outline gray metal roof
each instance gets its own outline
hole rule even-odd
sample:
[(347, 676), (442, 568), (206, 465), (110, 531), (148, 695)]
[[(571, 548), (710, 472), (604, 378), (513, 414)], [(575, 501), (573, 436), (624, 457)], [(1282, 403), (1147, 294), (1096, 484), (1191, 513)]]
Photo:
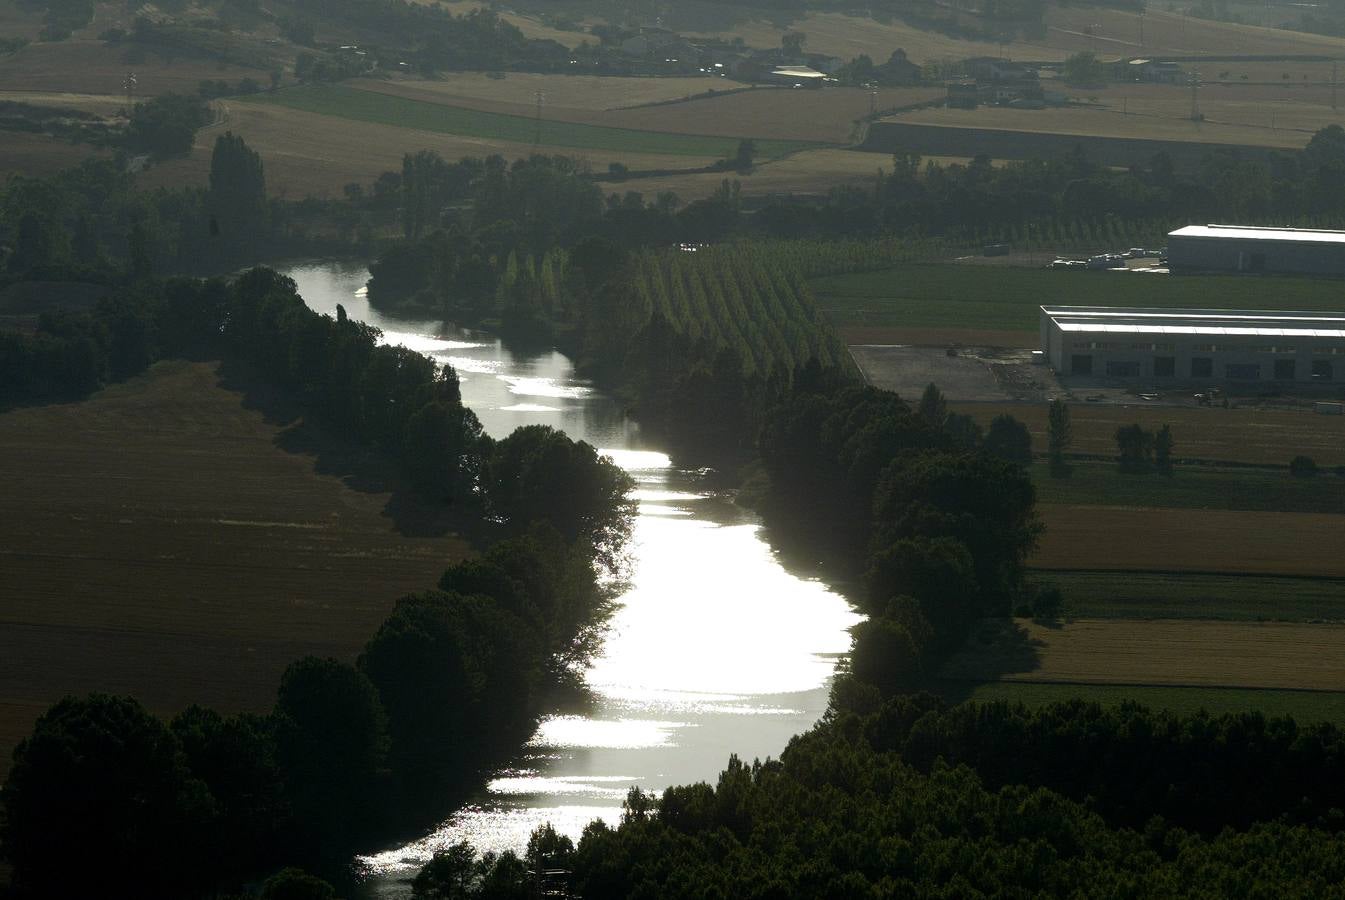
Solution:
[(1247, 240), (1310, 243), (1345, 244), (1345, 231), (1211, 224), (1187, 226), (1169, 233), (1168, 237), (1234, 240)]
[(1052, 306), (1040, 307), (1061, 331), (1068, 332), (1186, 335), (1345, 338), (1345, 312), (1179, 309), (1075, 306)]

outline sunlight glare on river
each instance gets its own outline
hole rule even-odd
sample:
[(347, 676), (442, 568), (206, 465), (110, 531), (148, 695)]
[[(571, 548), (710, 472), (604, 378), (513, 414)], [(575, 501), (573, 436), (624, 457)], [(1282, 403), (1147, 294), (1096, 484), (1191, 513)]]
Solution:
[(365, 886), (369, 896), (408, 896), (407, 880), (438, 850), (465, 839), (481, 850), (523, 850), (533, 829), (545, 823), (574, 838), (596, 817), (615, 825), (629, 787), (658, 792), (670, 785), (715, 780), (732, 753), (746, 760), (779, 755), (792, 736), (811, 727), (824, 711), (835, 661), (850, 648), (849, 628), (860, 619), (846, 601), (819, 581), (790, 574), (763, 538), (757, 519), (708, 486), (705, 471), (678, 464), (642, 439), (640, 431), (610, 396), (575, 375), (571, 361), (555, 350), (527, 353), (510, 350), (491, 335), (464, 332), (440, 322), (390, 319), (371, 309), (362, 293), (368, 270), (328, 262), (287, 267), (310, 307), (328, 314), (341, 302), (350, 316), (381, 328), (386, 339), (429, 354), (461, 372), (463, 400), (496, 439), (525, 424), (549, 424), (593, 445), (633, 475), (639, 511), (632, 534), (630, 588), (620, 599), (601, 653), (587, 675), (594, 701), (582, 712), (547, 715), (520, 754), (497, 773), (480, 794), (420, 840), (360, 858), (371, 877)]

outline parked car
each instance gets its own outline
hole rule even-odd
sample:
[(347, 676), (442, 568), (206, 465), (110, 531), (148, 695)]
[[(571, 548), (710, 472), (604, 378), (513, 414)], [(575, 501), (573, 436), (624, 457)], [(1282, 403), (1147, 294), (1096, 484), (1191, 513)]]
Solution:
[(1126, 266), (1125, 259), (1122, 255), (1116, 254), (1100, 254), (1089, 258), (1086, 265), (1090, 269), (1106, 269), (1123, 268)]

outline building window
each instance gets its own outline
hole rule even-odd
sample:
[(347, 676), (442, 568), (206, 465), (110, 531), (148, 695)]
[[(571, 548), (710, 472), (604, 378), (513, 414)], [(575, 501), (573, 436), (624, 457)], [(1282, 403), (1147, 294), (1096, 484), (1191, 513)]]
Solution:
[(1170, 352), (1174, 349), (1174, 345), (1170, 343), (1133, 343), (1129, 346), (1132, 350), (1158, 352)]
[(1084, 350), (1111, 350), (1117, 348), (1117, 344), (1113, 342), (1093, 341), (1075, 341), (1072, 345), (1073, 349)]
[(1219, 349), (1219, 345), (1213, 344), (1196, 344), (1191, 347), (1193, 352), (1215, 352)]
[(1230, 379), (1247, 380), (1257, 380), (1260, 376), (1260, 364), (1235, 363), (1227, 363), (1225, 369), (1225, 376)]
[(1106, 374), (1110, 377), (1138, 377), (1140, 373), (1140, 365), (1138, 361), (1117, 361), (1114, 360), (1106, 362)]
[(1295, 361), (1292, 359), (1276, 359), (1274, 362), (1274, 376), (1275, 380), (1281, 380), (1290, 381), (1295, 379)]
[(1091, 375), (1093, 359), (1091, 355), (1084, 354), (1082, 355), (1076, 354), (1071, 357), (1071, 374), (1078, 375)]
[(1191, 377), (1204, 378), (1213, 376), (1213, 360), (1209, 358), (1191, 358)]
[(1154, 357), (1154, 377), (1171, 377), (1175, 376), (1175, 357)]
[(1329, 381), (1333, 380), (1333, 370), (1332, 361), (1328, 360), (1313, 360), (1312, 365), (1312, 379), (1315, 381)]

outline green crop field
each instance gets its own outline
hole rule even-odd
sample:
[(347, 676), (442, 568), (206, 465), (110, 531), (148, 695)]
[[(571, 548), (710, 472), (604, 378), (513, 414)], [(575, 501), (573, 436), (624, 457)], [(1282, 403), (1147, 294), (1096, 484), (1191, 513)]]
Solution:
[(1038, 332), (1039, 306), (1047, 303), (1166, 307), (1218, 307), (1280, 309), (1340, 309), (1345, 306), (1345, 282), (1321, 279), (1221, 276), (1176, 276), (947, 264), (913, 264), (891, 269), (815, 279), (809, 282), (819, 305), (835, 325), (956, 330), (964, 329)]
[[(726, 157), (734, 154), (737, 138), (665, 133), (545, 120), (539, 122), (532, 117), (482, 111), (364, 91), (332, 84), (308, 84), (247, 98), (245, 102), (271, 104), (322, 115), (433, 132), (526, 144), (535, 142), (545, 149), (566, 148), (701, 157)], [(756, 140), (757, 155), (772, 159), (797, 150), (825, 146), (814, 142)]]
[(1300, 723), (1324, 721), (1345, 725), (1345, 693), (1338, 692), (1111, 685), (1037, 684), (1006, 682), (976, 684), (969, 692), (958, 691), (956, 698), (984, 702), (999, 701), (1020, 702), (1032, 708), (1072, 699), (1080, 699), (1110, 706), (1131, 702), (1188, 716), (1202, 709), (1212, 714), (1237, 713), (1257, 711), (1269, 716), (1289, 715)]
[(1345, 513), (1345, 478), (1327, 475), (1314, 478), (1297, 478), (1283, 471), (1189, 466), (1178, 466), (1173, 476), (1122, 474), (1113, 464), (1075, 464), (1068, 479), (1051, 478), (1045, 463), (1033, 466), (1032, 477), (1042, 503), (1290, 512)]
[(1064, 596), (1068, 615), (1081, 617), (1159, 619), (1213, 619), (1231, 621), (1345, 621), (1345, 580), (1225, 575), (1198, 573), (1165, 573), (1034, 570), (1033, 581), (1057, 586)]

